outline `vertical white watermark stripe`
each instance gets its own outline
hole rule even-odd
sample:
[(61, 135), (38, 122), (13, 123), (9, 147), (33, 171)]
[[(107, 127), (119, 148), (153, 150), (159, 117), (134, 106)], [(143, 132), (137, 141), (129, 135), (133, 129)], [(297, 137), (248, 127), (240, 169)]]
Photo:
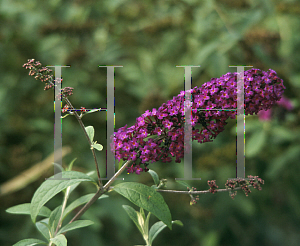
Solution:
[[(112, 65), (114, 66), (98, 66), (101, 67), (107, 67), (107, 105), (106, 122), (107, 138), (106, 159), (106, 178), (100, 178), (103, 180), (109, 180), (114, 176), (115, 172), (115, 157), (111, 151), (109, 149), (112, 143), (112, 147), (114, 150), (114, 143), (113, 139), (109, 138), (114, 135), (115, 121), (115, 105), (114, 88), (115, 90), (114, 81), (114, 68), (117, 67), (124, 67), (115, 65), (117, 66)], [(118, 178), (115, 180), (124, 180), (124, 178)]]
[(199, 66), (175, 66), (178, 67), (185, 67), (185, 71), (184, 78), (185, 76), (184, 85), (185, 96), (184, 105), (185, 118), (184, 131), (184, 178), (174, 178), (177, 180), (201, 180), (201, 178), (192, 178), (192, 129), (191, 120), (192, 100), (192, 96), (191, 92), (192, 84), (192, 67), (201, 67)]
[(244, 73), (245, 67), (254, 67), (252, 66), (228, 66), (231, 67), (237, 67), (237, 113), (236, 140), (236, 152), (237, 158), (236, 163), (236, 178), (245, 178), (245, 115), (244, 94)]
[(56, 180), (65, 180), (65, 178), (62, 178), (62, 174), (60, 169), (57, 165), (59, 165), (62, 169), (62, 126), (61, 109), (62, 105), (61, 96), (61, 68), (64, 67), (71, 67), (69, 66), (63, 66), (57, 65), (55, 66), (45, 66), (48, 67), (55, 67), (55, 82), (54, 103), (54, 116), (55, 120), (54, 125), (54, 162), (56, 165), (54, 165), (54, 178), (49, 178), (47, 179)]

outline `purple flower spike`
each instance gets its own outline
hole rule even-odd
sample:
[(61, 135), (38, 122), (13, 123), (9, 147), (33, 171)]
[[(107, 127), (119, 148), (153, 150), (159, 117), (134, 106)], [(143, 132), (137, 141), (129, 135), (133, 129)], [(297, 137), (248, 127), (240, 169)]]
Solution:
[[(175, 162), (181, 162), (184, 152), (184, 100), (185, 92), (181, 90), (180, 94), (167, 102), (162, 104), (158, 109), (148, 110), (141, 116), (137, 118), (135, 125), (129, 128), (123, 127), (112, 137), (116, 148), (111, 150), (115, 155), (117, 159), (130, 160), (134, 161), (131, 167), (128, 167), (128, 173), (135, 173), (140, 174), (143, 170), (148, 171), (147, 165), (156, 161), (169, 162), (175, 157)], [(217, 135), (224, 130), (228, 118), (235, 119), (237, 111), (220, 111), (216, 110), (206, 111), (198, 109), (237, 109), (237, 79), (238, 73), (234, 73), (228, 73), (219, 78), (212, 78), (211, 81), (205, 83), (199, 88), (195, 87), (190, 90), (192, 97), (192, 111), (191, 115), (192, 133), (192, 140), (196, 140), (200, 143), (208, 142), (212, 142)], [(283, 84), (283, 80), (278, 77), (275, 71), (270, 69), (266, 72), (258, 69), (251, 69), (244, 72), (244, 84), (245, 92), (244, 96), (245, 114), (250, 115), (256, 114), (260, 111), (265, 111), (270, 109), (276, 102), (280, 100), (285, 88)], [(290, 110), (292, 106), (284, 99), (279, 103)], [(200, 125), (200, 130), (195, 128), (196, 125)], [(144, 164), (144, 170), (139, 166)], [(140, 159), (140, 164), (135, 163)]]

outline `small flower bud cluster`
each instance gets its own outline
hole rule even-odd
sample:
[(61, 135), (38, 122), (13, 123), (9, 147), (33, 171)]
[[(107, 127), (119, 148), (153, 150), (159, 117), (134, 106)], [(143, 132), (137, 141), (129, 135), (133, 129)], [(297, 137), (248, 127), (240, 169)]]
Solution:
[[(145, 166), (143, 171), (147, 171), (146, 165), (161, 160), (168, 163), (172, 160), (171, 156), (176, 158), (175, 162), (180, 163), (184, 155), (184, 135), (185, 111), (184, 102), (185, 92), (181, 90), (181, 93), (161, 106), (158, 110), (154, 108), (152, 111), (147, 110), (143, 115), (137, 118), (135, 125), (127, 128), (127, 124), (119, 129), (112, 137), (114, 145), (111, 143), (111, 149), (117, 159), (130, 160), (134, 161), (130, 171), (140, 173), (140, 164)], [(210, 81), (203, 84), (201, 88), (196, 87), (190, 90), (192, 97), (192, 112), (191, 116), (192, 134), (192, 140), (196, 140), (200, 143), (211, 142), (218, 134), (224, 130), (224, 126), (228, 123), (225, 121), (229, 118), (235, 119), (237, 111), (221, 111), (217, 110), (203, 111), (198, 109), (237, 109), (237, 82), (238, 73), (228, 73), (219, 78), (214, 78)], [(277, 75), (275, 71), (270, 69), (266, 72), (258, 69), (251, 69), (244, 72), (244, 99), (245, 115), (249, 115), (257, 114), (259, 111), (271, 108), (273, 104), (281, 98), (285, 88), (282, 80)], [(137, 169), (133, 168), (139, 158), (140, 163)], [(194, 128), (198, 124), (203, 125), (201, 130)], [(145, 141), (146, 137), (149, 141)]]
[(263, 180), (257, 176), (248, 175), (250, 176), (248, 176), (249, 180), (249, 183), (256, 189), (260, 190), (262, 189), (260, 185), (264, 184), (264, 180)]
[(72, 95), (73, 93), (73, 89), (75, 88), (70, 87), (66, 87), (62, 89), (61, 88), (61, 93), (56, 96), (57, 99), (60, 100), (62, 99), (60, 98), (67, 98), (65, 97)]
[(70, 109), (69, 108), (67, 104), (63, 107), (62, 112), (63, 113), (69, 112)]
[(66, 87), (62, 89), (61, 90), (61, 95), (62, 97), (66, 97), (72, 95), (73, 93), (73, 89), (75, 88), (70, 87)]
[(231, 189), (230, 194), (230, 196), (234, 199), (235, 196), (237, 192), (236, 191), (232, 191), (237, 187), (241, 187), (247, 197), (250, 192), (251, 194), (251, 191), (249, 187), (249, 185), (253, 186), (256, 189), (260, 190), (262, 189), (260, 185), (263, 184), (264, 184), (264, 180), (263, 180), (257, 176), (255, 176), (249, 175), (248, 178), (250, 180), (242, 179), (244, 178), (240, 178), (233, 180), (227, 180), (227, 182), (225, 184), (226, 189)]
[(238, 191), (232, 191), (235, 189), (237, 182), (233, 180), (227, 180), (227, 182), (225, 184), (226, 189), (232, 189), (229, 191), (229, 195), (230, 195), (233, 200), (235, 196), (236, 196), (237, 192)]
[[(227, 180), (226, 184), (225, 185), (226, 188), (230, 188), (232, 190), (237, 187), (241, 187), (247, 197), (249, 192), (250, 193), (251, 191), (246, 180), (241, 178), (240, 179), (232, 180)], [(236, 191), (233, 191), (235, 192), (230, 191), (230, 196), (231, 196), (233, 200), (236, 194)]]
[[(72, 114), (73, 113), (73, 109), (71, 108), (66, 104), (65, 105), (62, 110), (62, 113), (70, 112), (68, 113)], [(87, 112), (86, 108), (85, 107), (81, 107), (80, 110), (82, 112)]]
[[(56, 82), (58, 83), (62, 83), (63, 79), (57, 79), (58, 81), (55, 80), (51, 74), (52, 70), (47, 68), (48, 67), (42, 67), (42, 64), (38, 61), (35, 62), (35, 59), (28, 59), (28, 62), (23, 65), (26, 69), (30, 69), (29, 74), (31, 76), (35, 76), (35, 80), (40, 80), (45, 83), (45, 85), (44, 90), (48, 90), (54, 87)], [(65, 97), (69, 96), (73, 94), (73, 88), (71, 87), (66, 87), (62, 89), (61, 90), (61, 97)]]
[(40, 81), (45, 82), (45, 85), (44, 90), (47, 90), (53, 87), (54, 85), (53, 79), (53, 75), (51, 75), (49, 74), (53, 71), (52, 70), (45, 67), (42, 67), (42, 64), (38, 61), (35, 62), (35, 59), (28, 59), (28, 62), (23, 65), (26, 69), (30, 69), (29, 74), (31, 76), (35, 76), (36, 81), (37, 80), (42, 80)]
[(218, 187), (216, 184), (216, 180), (212, 180), (210, 181), (208, 180), (207, 182), (210, 187), (209, 192), (215, 194), (213, 193), (217, 193), (216, 187), (217, 189)]

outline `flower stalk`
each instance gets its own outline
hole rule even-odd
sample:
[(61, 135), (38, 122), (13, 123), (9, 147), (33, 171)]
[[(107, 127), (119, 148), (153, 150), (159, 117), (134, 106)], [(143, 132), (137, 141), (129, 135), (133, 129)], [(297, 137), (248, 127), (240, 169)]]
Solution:
[[(103, 187), (104, 188), (99, 188), (96, 193), (88, 203), (87, 202), (83, 208), (73, 217), (69, 223), (69, 224), (78, 219), (82, 216), (95, 201), (97, 201), (98, 198), (105, 193), (110, 189), (110, 186), (114, 181), (125, 169), (132, 161), (127, 161), (118, 171)], [(65, 234), (64, 232), (63, 234)]]

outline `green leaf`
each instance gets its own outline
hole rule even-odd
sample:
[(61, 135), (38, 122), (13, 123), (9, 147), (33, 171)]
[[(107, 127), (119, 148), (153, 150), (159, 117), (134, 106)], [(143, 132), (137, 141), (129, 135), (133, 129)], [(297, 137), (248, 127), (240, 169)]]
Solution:
[(139, 212), (142, 217), (142, 220), (143, 222), (139, 224), (143, 225), (144, 224), (145, 216), (144, 211), (142, 207), (140, 207), (140, 212)]
[(144, 230), (146, 234), (145, 236), (144, 234), (144, 239), (145, 239), (147, 243), (149, 239), (149, 222), (151, 213), (149, 211), (146, 219), (144, 223)]
[[(69, 196), (73, 191), (74, 190), (76, 189), (79, 184), (80, 186), (80, 183), (78, 183), (76, 184), (71, 186), (69, 193)], [(88, 175), (90, 178), (95, 172), (96, 171), (92, 171), (85, 174)], [(97, 183), (95, 182), (92, 183), (95, 184), (96, 187), (98, 187)]]
[(50, 228), (48, 224), (49, 222), (49, 218), (45, 218), (47, 219), (44, 219), (40, 221), (35, 224), (37, 228), (45, 238), (49, 241), (51, 236), (50, 235)]
[(145, 230), (145, 216), (143, 208), (140, 208), (140, 212), (137, 212), (138, 220), (138, 222), (141, 227), (143, 232), (142, 231), (142, 235), (146, 242), (147, 242), (148, 238), (148, 232), (149, 231)]
[(143, 230), (139, 223), (138, 218), (138, 212), (135, 210), (130, 206), (126, 205), (122, 205), (122, 206), (128, 215), (132, 220), (135, 224), (141, 233), (142, 234), (143, 234)]
[(33, 238), (29, 239), (26, 239), (22, 240), (12, 246), (32, 246), (41, 244), (46, 245), (47, 245), (49, 244), (41, 240), (37, 239), (32, 239)]
[[(78, 207), (86, 203), (92, 199), (92, 197), (96, 194), (94, 193), (90, 194), (88, 194), (79, 198), (74, 201), (68, 206), (66, 208), (63, 215), (63, 221), (67, 215), (73, 210)], [(110, 196), (104, 194), (100, 197), (98, 199), (106, 198)]]
[(88, 126), (86, 127), (85, 128), (85, 129), (88, 135), (91, 142), (93, 142), (94, 136), (94, 130), (93, 126)]
[[(40, 210), (44, 204), (57, 194), (69, 186), (73, 185), (78, 184), (84, 181), (95, 182), (92, 178), (85, 174), (80, 172), (74, 171), (65, 171), (67, 172), (62, 172), (62, 178), (66, 179), (68, 180), (59, 180), (49, 179), (42, 183), (42, 184), (36, 191), (32, 199), (31, 204), (30, 210), (31, 212), (31, 218), (34, 224), (36, 222), (36, 218)], [(54, 176), (50, 177), (54, 179)]]
[[(149, 236), (149, 242), (151, 246), (153, 241), (157, 236), (166, 226), (162, 221), (161, 221), (159, 221), (152, 225), (151, 229), (150, 227)], [(176, 224), (182, 226), (183, 226), (183, 223), (181, 221), (177, 220), (173, 221), (172, 220), (172, 224)]]
[(115, 185), (113, 189), (115, 191), (129, 200), (136, 205), (145, 209), (155, 215), (159, 219), (165, 223), (172, 230), (171, 218), (171, 214), (169, 209), (162, 196), (152, 188), (140, 183), (132, 182), (125, 182)]
[(248, 141), (246, 141), (246, 145), (245, 148), (246, 148), (245, 152), (246, 156), (250, 157), (254, 156), (260, 152), (264, 146), (266, 142), (266, 133), (263, 129), (261, 130), (256, 132), (251, 135)]
[(179, 220), (172, 221), (172, 224), (176, 224), (182, 226), (183, 226), (183, 224), (180, 220)]
[(155, 184), (158, 186), (159, 184), (159, 178), (158, 174), (154, 171), (150, 169), (149, 169), (148, 173), (152, 176), (153, 179)]
[(49, 240), (52, 242), (56, 245), (59, 246), (67, 246), (67, 240), (65, 236), (61, 234), (57, 235), (56, 236), (56, 237)]
[[(7, 209), (6, 211), (7, 213), (18, 214), (26, 214), (30, 215), (30, 203), (25, 203), (23, 204), (17, 205)], [(48, 208), (44, 206), (42, 206), (38, 214), (39, 215), (45, 217), (49, 217), (51, 213), (51, 210)]]
[(94, 222), (89, 220), (78, 220), (76, 221), (75, 221), (71, 223), (66, 225), (59, 230), (58, 234), (59, 234), (69, 231), (79, 228), (85, 227), (90, 225), (93, 224), (94, 224)]
[(192, 189), (192, 186), (183, 181), (179, 180), (175, 180), (176, 182), (186, 187), (190, 187), (188, 188)]
[(101, 144), (95, 143), (91, 145), (93, 146), (92, 147), (98, 150), (98, 151), (102, 151), (103, 147)]
[(71, 171), (74, 163), (75, 162), (77, 158), (74, 158), (69, 165), (66, 171)]
[(49, 218), (49, 223), (48, 223), (51, 230), (51, 234), (54, 235), (54, 233), (57, 227), (61, 214), (62, 210), (62, 206), (61, 205), (59, 206), (53, 210)]
[(97, 172), (93, 171), (89, 171), (91, 172), (87, 172), (86, 175), (90, 176), (90, 177)]

